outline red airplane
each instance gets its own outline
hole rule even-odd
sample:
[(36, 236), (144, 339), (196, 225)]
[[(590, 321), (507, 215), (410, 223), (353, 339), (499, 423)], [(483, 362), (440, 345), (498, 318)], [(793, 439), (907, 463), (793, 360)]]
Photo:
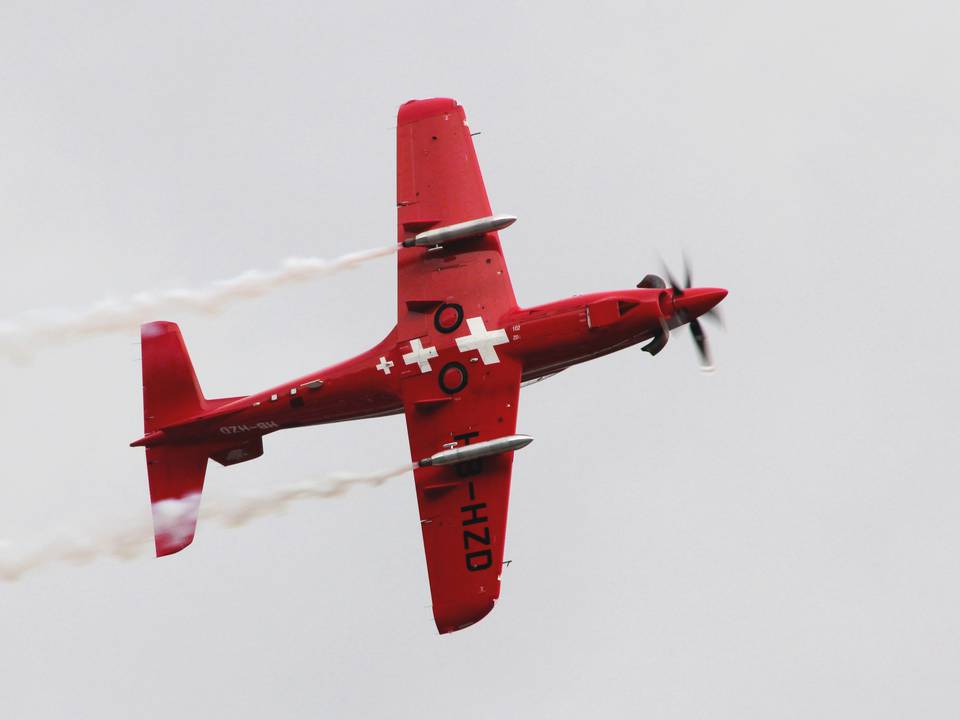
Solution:
[(463, 108), (450, 98), (409, 101), (400, 107), (397, 120), (398, 322), (382, 342), (352, 359), (243, 398), (208, 399), (203, 396), (177, 325), (152, 321), (141, 328), (145, 435), (131, 445), (145, 447), (158, 557), (178, 552), (193, 540), (208, 457), (225, 466), (247, 461), (263, 454), (262, 436), (281, 429), (404, 413), (406, 420), (435, 620), (441, 634), (463, 629), (488, 615), (499, 595), (513, 452), (532, 440), (515, 432), (520, 387), (574, 365), (648, 340), (644, 350), (655, 356), (665, 345), (671, 329), (688, 323), (705, 364), (710, 364), (706, 341), (698, 319), (723, 299), (727, 290), (679, 285), (667, 272), (671, 288), (658, 276), (648, 275), (635, 288), (577, 296), (528, 309), (517, 305), (497, 232), (515, 222), (513, 217), (492, 214)]

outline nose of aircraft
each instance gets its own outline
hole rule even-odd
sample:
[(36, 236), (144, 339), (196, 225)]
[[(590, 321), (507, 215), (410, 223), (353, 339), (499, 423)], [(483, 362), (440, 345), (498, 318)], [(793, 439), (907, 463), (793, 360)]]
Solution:
[(682, 291), (682, 295), (674, 297), (674, 305), (675, 311), (684, 315), (686, 320), (691, 320), (706, 313), (723, 300), (727, 294), (727, 290), (719, 288), (689, 288)]

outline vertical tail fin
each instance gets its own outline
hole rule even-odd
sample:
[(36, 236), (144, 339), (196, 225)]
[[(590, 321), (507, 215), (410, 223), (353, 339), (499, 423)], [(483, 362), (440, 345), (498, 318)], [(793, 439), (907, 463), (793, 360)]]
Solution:
[(160, 429), (165, 425), (184, 420), (202, 412), (205, 403), (196, 375), (178, 326), (173, 323), (160, 321), (142, 325), (141, 334), (144, 412), (144, 428), (147, 433)]
[(208, 457), (208, 449), (201, 445), (147, 447), (146, 452), (155, 540), (156, 555), (160, 557), (178, 552), (190, 544), (194, 537)]

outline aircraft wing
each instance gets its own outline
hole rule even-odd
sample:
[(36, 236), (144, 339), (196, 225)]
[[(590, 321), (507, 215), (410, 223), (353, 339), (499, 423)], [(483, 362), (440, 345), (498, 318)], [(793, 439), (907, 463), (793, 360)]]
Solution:
[[(517, 305), (496, 232), (486, 232), (435, 248), (416, 246), (398, 249), (398, 337), (402, 356), (395, 358), (406, 418), (412, 458), (417, 462), (446, 448), (514, 434), (522, 366), (500, 348), (510, 340), (499, 320)], [(452, 632), (482, 619), (491, 609), (499, 594), (513, 453), (505, 453), (454, 465), (417, 468), (415, 481), (435, 619), (440, 633)], [(423, 232), (492, 216), (464, 111), (454, 100), (440, 98), (406, 103), (398, 113), (397, 173), (398, 239), (402, 243)]]
[[(505, 453), (453, 465), (416, 468), (414, 475), (435, 620), (440, 633), (451, 632), (475, 623), (489, 613), (499, 596), (513, 453)], [(459, 446), (514, 434), (521, 373), (519, 362), (504, 357), (501, 363), (471, 374), (468, 384), (456, 397), (438, 397), (435, 378), (427, 374), (405, 379), (403, 393), (411, 456), (417, 460), (428, 457), (452, 444)]]
[[(398, 240), (402, 242), (423, 231), (488, 217), (492, 214), (463, 108), (449, 98), (406, 102), (399, 110), (397, 133), (397, 176)], [(497, 233), (487, 233), (479, 237), (462, 240), (437, 252), (423, 247), (401, 248), (398, 259), (399, 322), (401, 332), (423, 327), (424, 313), (416, 312), (417, 304), (424, 310), (431, 302), (442, 301), (455, 294), (468, 315), (499, 316), (517, 306)]]

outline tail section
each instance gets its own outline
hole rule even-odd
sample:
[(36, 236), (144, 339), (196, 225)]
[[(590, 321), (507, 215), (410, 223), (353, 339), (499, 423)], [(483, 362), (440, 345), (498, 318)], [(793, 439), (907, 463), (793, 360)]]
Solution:
[(204, 398), (178, 326), (169, 322), (152, 322), (141, 326), (141, 338), (145, 436), (132, 445), (145, 445), (157, 557), (179, 552), (193, 541), (208, 459), (213, 459), (223, 465), (232, 465), (259, 457), (263, 452), (262, 437), (256, 436), (240, 440), (214, 437), (201, 441), (156, 440), (175, 427), (180, 429), (238, 398), (229, 398), (208, 400)]
[[(156, 552), (158, 557), (177, 552), (193, 542), (209, 451), (205, 445), (163, 445), (145, 448), (153, 518)], [(141, 338), (144, 414), (144, 429), (147, 434), (201, 414), (206, 403), (178, 326), (169, 322), (152, 322), (141, 326)]]

